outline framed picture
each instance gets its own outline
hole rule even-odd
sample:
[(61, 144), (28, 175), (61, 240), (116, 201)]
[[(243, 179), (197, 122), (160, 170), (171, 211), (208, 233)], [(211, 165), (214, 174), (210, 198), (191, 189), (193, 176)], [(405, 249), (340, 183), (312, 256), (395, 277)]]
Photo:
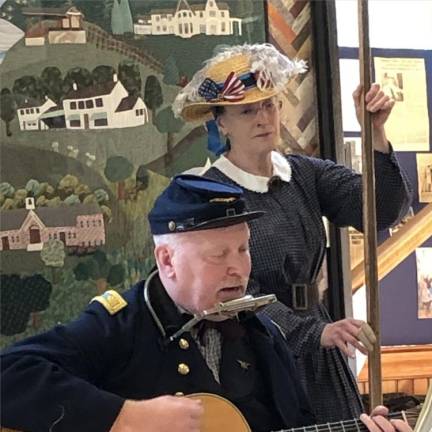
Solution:
[[(0, 7), (0, 123), (1, 153), (0, 208), (2, 223), (0, 230), (1, 282), (1, 308), (0, 345), (4, 346), (16, 340), (67, 321), (78, 314), (92, 298), (108, 289), (124, 290), (147, 276), (153, 265), (152, 243), (146, 216), (155, 199), (174, 174), (210, 163), (215, 159), (206, 149), (207, 133), (202, 125), (187, 124), (173, 114), (171, 105), (176, 95), (203, 62), (225, 45), (270, 42), (289, 56), (305, 59), (310, 68), (291, 82), (284, 96), (283, 129), (283, 150), (318, 155), (336, 142), (332, 132), (319, 133), (319, 123), (328, 122), (320, 113), (330, 112), (316, 102), (330, 97), (332, 91), (318, 78), (330, 73), (327, 47), (314, 50), (314, 46), (335, 35), (327, 25), (330, 5), (306, 1), (220, 0), (5, 0)], [(337, 260), (330, 258), (329, 278), (336, 274)], [(327, 285), (325, 276), (320, 285), (324, 292)], [(333, 296), (336, 302), (342, 297), (336, 292)]]

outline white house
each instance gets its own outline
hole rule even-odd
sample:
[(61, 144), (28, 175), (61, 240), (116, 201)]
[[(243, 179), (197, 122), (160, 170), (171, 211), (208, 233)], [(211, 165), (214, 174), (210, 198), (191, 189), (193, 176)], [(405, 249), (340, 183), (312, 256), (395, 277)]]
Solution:
[(30, 101), (26, 99), (24, 103), (18, 106), (17, 111), (20, 128), (22, 131), (27, 130), (45, 130), (49, 128), (40, 118), (41, 115), (56, 105), (50, 98), (46, 97), (44, 102), (42, 103), (34, 101)]
[(230, 17), (230, 11), (227, 3), (222, 3), (218, 6), (216, 0), (207, 0), (205, 4), (190, 6), (187, 0), (179, 0), (175, 11), (170, 9), (164, 9), (152, 10), (150, 15), (142, 16), (138, 18), (138, 22), (134, 25), (134, 33), (141, 35), (168, 35), (172, 34), (184, 38), (189, 38), (197, 34), (216, 35), (231, 35), (236, 33), (235, 29), (237, 26), (237, 34), (242, 36), (242, 20), (239, 18), (234, 18)]
[(75, 83), (73, 89), (63, 100), (63, 107), (67, 129), (93, 129), (116, 128), (132, 127), (146, 124), (148, 121), (148, 110), (142, 98), (138, 96), (130, 96), (125, 88), (118, 79), (116, 74), (113, 75), (113, 81), (87, 88), (82, 89), (78, 89)]

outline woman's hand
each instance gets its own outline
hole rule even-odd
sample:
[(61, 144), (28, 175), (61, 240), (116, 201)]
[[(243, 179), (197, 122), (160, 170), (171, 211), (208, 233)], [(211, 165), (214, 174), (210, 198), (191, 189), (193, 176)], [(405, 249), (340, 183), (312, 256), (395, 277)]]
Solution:
[[(375, 83), (365, 95), (366, 108), (371, 114), (371, 118), (373, 129), (373, 136), (375, 149), (384, 153), (389, 153), (389, 148), (388, 141), (385, 133), (384, 126), (396, 102), (381, 90), (380, 85)], [(353, 97), (357, 118), (360, 124), (361, 122), (361, 96), (363, 89), (362, 85), (359, 85), (353, 93)]]
[(376, 341), (375, 335), (373, 331), (367, 323), (363, 321), (350, 318), (348, 318), (326, 325), (321, 335), (321, 346), (328, 348), (337, 347), (345, 354), (353, 358), (355, 357), (354, 350), (348, 346), (348, 344), (365, 354), (373, 350), (373, 346)]

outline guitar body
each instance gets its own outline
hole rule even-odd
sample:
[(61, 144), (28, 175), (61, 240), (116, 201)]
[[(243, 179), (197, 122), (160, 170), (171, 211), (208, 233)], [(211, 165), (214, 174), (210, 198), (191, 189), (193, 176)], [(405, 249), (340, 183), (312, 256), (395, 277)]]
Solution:
[(188, 398), (201, 401), (204, 408), (204, 413), (201, 432), (252, 432), (245, 418), (236, 406), (226, 399), (218, 395), (206, 393), (194, 393), (196, 394), (187, 395)]

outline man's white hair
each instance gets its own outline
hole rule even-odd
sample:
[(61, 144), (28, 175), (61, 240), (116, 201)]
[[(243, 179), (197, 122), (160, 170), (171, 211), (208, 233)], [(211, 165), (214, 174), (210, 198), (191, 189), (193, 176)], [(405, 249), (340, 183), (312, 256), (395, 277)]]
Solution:
[(155, 235), (154, 234), (153, 239), (155, 246), (166, 245), (168, 245), (174, 249), (176, 249), (180, 243), (180, 235), (175, 233), (171, 233), (169, 234), (165, 234)]

